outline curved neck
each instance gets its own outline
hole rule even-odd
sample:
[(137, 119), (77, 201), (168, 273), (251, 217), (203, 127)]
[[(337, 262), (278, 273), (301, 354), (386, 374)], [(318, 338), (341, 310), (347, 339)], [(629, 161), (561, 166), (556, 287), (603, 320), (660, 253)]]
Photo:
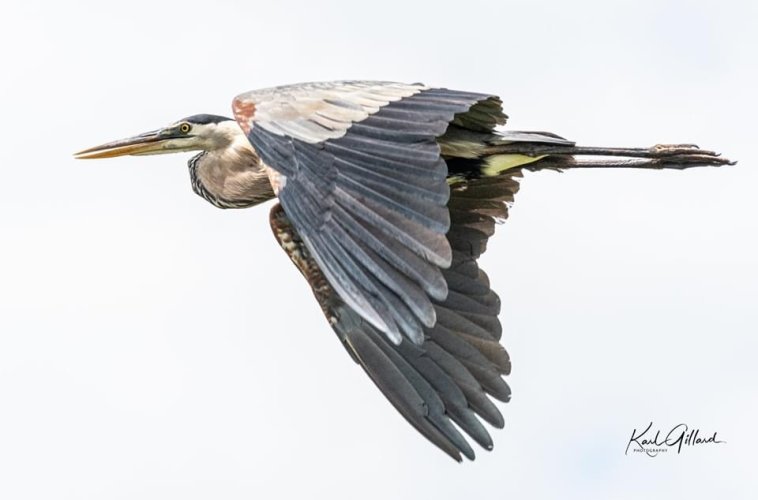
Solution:
[(203, 152), (189, 160), (189, 167), (193, 191), (218, 208), (245, 208), (265, 202), (275, 197), (264, 166), (246, 138), (240, 132), (241, 140), (234, 138), (225, 147)]

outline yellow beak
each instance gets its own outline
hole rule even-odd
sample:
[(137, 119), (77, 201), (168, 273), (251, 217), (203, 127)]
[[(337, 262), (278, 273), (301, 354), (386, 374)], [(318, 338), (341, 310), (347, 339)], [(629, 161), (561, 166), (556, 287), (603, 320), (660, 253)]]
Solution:
[(156, 154), (176, 152), (178, 148), (175, 139), (180, 138), (169, 129), (163, 129), (152, 131), (129, 138), (111, 142), (97, 146), (75, 153), (74, 157), (78, 159), (89, 159), (108, 158), (126, 155), (139, 155)]

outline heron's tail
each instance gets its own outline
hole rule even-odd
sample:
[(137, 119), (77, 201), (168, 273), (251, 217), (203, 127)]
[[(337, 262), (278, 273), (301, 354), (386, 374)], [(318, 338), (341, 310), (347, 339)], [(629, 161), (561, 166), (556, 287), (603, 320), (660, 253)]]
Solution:
[(522, 167), (532, 170), (547, 169), (600, 168), (686, 169), (691, 167), (731, 165), (735, 163), (713, 151), (701, 149), (693, 144), (663, 144), (645, 148), (587, 147), (578, 146), (555, 135), (542, 132), (512, 132), (502, 135), (502, 142), (487, 147), (483, 151), (486, 162), (481, 171), (486, 175), (496, 175), (511, 168)]

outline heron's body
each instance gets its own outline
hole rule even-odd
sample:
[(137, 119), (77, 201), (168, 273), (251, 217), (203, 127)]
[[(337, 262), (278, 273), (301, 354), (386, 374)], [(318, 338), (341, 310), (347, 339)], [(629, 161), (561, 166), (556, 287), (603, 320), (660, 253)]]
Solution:
[(553, 133), (496, 131), (506, 120), (497, 96), (385, 82), (329, 82), (294, 85), (249, 92), (234, 99), (235, 120), (213, 115), (195, 115), (161, 130), (81, 152), (82, 158), (195, 150), (202, 151), (188, 162), (194, 191), (219, 208), (245, 208), (279, 197), (269, 217), (276, 239), (311, 285), (324, 313), (345, 347), (404, 417), (438, 447), (459, 461), (461, 454), (473, 459), (474, 452), (451, 421), (487, 450), (492, 447), (491, 438), (476, 416), (500, 428), (504, 418), (489, 397), (507, 402), (511, 391), (501, 376), (510, 373), (510, 358), (501, 344), (500, 302), (477, 263), (498, 220), (505, 220), (523, 170), (608, 167), (679, 168), (730, 163), (714, 153), (686, 145), (635, 149), (578, 147)]

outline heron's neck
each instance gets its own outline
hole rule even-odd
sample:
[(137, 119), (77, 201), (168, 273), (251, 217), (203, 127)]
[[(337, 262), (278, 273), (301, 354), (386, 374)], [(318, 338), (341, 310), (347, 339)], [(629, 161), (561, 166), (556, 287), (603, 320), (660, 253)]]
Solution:
[(246, 208), (269, 200), (275, 197), (266, 172), (258, 156), (235, 122), (229, 122), (228, 142), (221, 141), (215, 148), (205, 151), (191, 159), (189, 163), (193, 189), (197, 194), (219, 208)]

